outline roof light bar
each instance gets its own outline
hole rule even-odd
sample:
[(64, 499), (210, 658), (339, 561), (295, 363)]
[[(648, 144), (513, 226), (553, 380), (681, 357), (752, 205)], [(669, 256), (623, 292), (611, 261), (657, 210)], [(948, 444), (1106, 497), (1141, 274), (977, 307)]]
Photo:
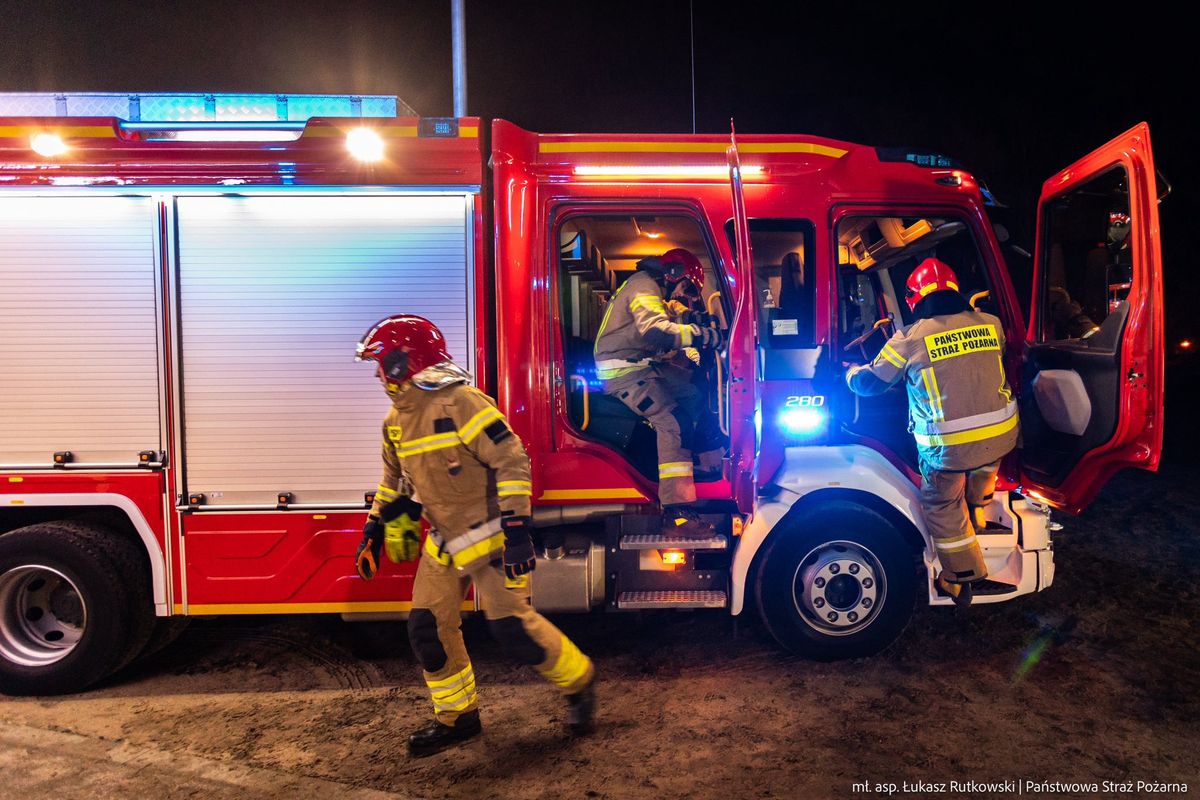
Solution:
[[(580, 176), (611, 178), (650, 177), (677, 178), (722, 178), (728, 176), (728, 167), (723, 165), (631, 165), (627, 166), (605, 165), (581, 165), (574, 167), (574, 174)], [(762, 176), (763, 172), (762, 166), (741, 166), (742, 177)]]

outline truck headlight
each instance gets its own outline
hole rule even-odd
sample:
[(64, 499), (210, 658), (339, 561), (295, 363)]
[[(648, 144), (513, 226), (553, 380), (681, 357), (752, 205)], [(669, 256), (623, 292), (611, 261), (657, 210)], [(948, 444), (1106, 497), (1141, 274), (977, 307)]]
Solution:
[(814, 434), (822, 430), (825, 426), (827, 419), (827, 413), (823, 408), (815, 407), (805, 408), (788, 408), (779, 415), (778, 423), (784, 432), (792, 436), (806, 436)]

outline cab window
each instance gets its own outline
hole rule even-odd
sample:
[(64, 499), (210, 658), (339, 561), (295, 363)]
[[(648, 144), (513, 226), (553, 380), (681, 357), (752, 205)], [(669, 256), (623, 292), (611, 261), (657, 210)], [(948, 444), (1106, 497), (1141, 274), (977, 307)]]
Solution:
[[(748, 222), (754, 261), (753, 275), (761, 345), (768, 349), (806, 349), (815, 347), (814, 226), (809, 220), (789, 219), (753, 219)], [(736, 247), (731, 221), (726, 227), (732, 247)]]
[(906, 281), (914, 269), (926, 258), (935, 257), (953, 267), (959, 279), (961, 293), (977, 308), (995, 314), (984, 260), (966, 224), (960, 220), (939, 216), (918, 217), (873, 215), (843, 218), (837, 228), (840, 322), (840, 337), (843, 349), (861, 350), (867, 358), (873, 357), (892, 333), (913, 323), (914, 317), (904, 299)]
[(1124, 167), (1119, 166), (1074, 190), (1047, 203), (1044, 209), (1043, 228), (1045, 239), (1041, 287), (1044, 313), (1040, 326), (1040, 341), (1086, 340), (1090, 347), (1111, 348), (1115, 346), (1126, 301), (1132, 285), (1132, 257), (1129, 238), (1130, 216), (1127, 176)]

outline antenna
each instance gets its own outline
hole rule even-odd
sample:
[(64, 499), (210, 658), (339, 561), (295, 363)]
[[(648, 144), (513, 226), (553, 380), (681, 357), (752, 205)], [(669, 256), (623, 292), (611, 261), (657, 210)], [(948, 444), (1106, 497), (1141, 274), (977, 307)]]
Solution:
[(694, 30), (694, 0), (689, 0), (689, 27), (691, 62), (691, 88), (692, 110), (692, 133), (696, 134), (696, 100), (695, 77), (695, 53)]

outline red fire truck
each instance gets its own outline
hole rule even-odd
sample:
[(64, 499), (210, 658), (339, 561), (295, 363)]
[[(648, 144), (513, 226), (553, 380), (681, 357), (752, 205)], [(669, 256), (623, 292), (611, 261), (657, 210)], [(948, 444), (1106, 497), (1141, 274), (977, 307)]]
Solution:
[[(1004, 320), (1007, 371), (1019, 392), (1024, 445), (1008, 459), (981, 541), (991, 576), (976, 603), (1002, 602), (1050, 587), (1054, 574), (1050, 508), (1078, 513), (1120, 467), (1156, 469), (1162, 444), (1163, 310), (1156, 177), (1147, 125), (1140, 124), (1051, 177), (1042, 187), (1029, 319), (1025, 319), (1008, 275), (1003, 230), (989, 219), (990, 194), (977, 179), (945, 156), (794, 135), (535, 134), (505, 121), (398, 116), (394, 98), (195, 95), (25, 95), (5, 100), (44, 105), (0, 122), (0, 690), (11, 693), (77, 691), (163, 643), (185, 616), (332, 612), (353, 620), (403, 615), (410, 607), (413, 566), (387, 564), (373, 583), (357, 578), (352, 559), (379, 471), (379, 426), (388, 404), (371, 371), (353, 360), (355, 342), (374, 321), (398, 311), (426, 315), (445, 332), (454, 356), (498, 402), (531, 455), (540, 559), (533, 602), (547, 612), (709, 607), (756, 613), (785, 648), (820, 659), (875, 653), (901, 632), (919, 599), (945, 607), (932, 579), (938, 564), (918, 506), (918, 479), (903, 390), (857, 399), (843, 385), (845, 364), (871, 359), (893, 331), (913, 322), (901, 295), (908, 271), (931, 254), (954, 266), (972, 303)], [(591, 350), (606, 302), (641, 257), (677, 247), (695, 252), (705, 266), (704, 301), (729, 342), (701, 375), (709, 406), (729, 440), (721, 478), (697, 486), (717, 535), (706, 541), (673, 541), (657, 531), (654, 432), (599, 389)]]

